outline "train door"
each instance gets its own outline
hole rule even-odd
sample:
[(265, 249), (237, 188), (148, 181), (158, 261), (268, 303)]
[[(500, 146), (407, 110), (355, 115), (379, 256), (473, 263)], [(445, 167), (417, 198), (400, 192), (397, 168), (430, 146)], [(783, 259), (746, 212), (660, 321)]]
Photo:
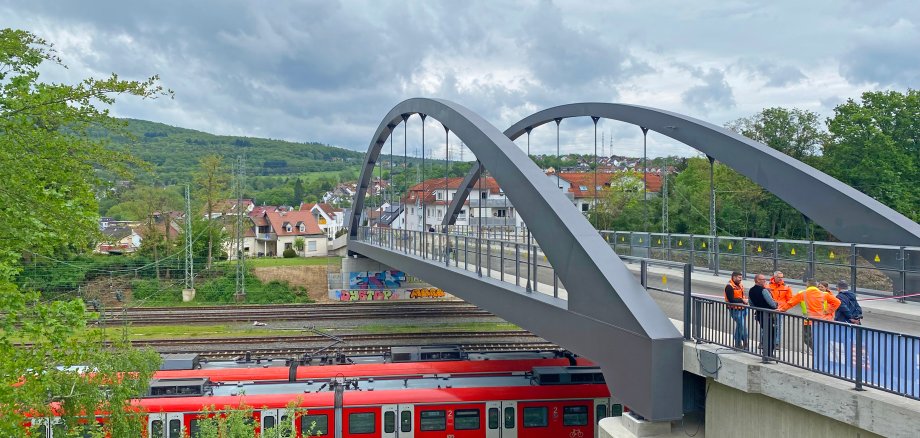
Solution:
[(502, 401), (500, 405), (502, 414), (501, 417), (501, 438), (517, 438), (518, 434), (517, 429), (518, 422), (517, 407), (517, 402), (513, 401)]
[(382, 438), (395, 438), (399, 437), (397, 421), (398, 411), (398, 405), (383, 405), (381, 410), (382, 414)]
[(486, 438), (501, 438), (501, 402), (486, 402)]
[(600, 420), (609, 416), (609, 399), (604, 398), (600, 399), (594, 399), (594, 437), (598, 438), (599, 434), (599, 422)]
[(148, 415), (148, 432), (150, 438), (183, 438), (184, 429), (183, 426), (183, 418), (182, 413), (156, 413)]
[(264, 409), (260, 411), (260, 430), (261, 436), (276, 437), (278, 432), (273, 429), (281, 428), (283, 424), (287, 425), (285, 430), (282, 436), (286, 438), (294, 436), (294, 425), (293, 421), (288, 414), (287, 409)]
[(402, 405), (383, 405), (381, 410), (382, 414), (382, 438), (414, 438), (413, 422), (414, 405)]

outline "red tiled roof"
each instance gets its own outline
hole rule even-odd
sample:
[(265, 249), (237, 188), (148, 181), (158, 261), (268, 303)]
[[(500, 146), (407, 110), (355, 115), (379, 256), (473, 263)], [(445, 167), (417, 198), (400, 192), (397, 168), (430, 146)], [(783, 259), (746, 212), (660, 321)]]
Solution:
[(301, 203), (299, 210), (302, 211), (311, 211), (314, 206), (318, 206), (328, 217), (332, 218), (336, 212), (341, 212), (343, 209), (336, 208), (326, 203)]
[[(594, 172), (580, 172), (578, 173), (560, 173), (559, 176), (571, 184), (570, 192), (572, 192), (575, 198), (593, 198), (595, 195), (595, 176)], [(653, 193), (661, 191), (661, 176), (654, 173), (648, 173), (647, 176), (648, 191)], [(601, 191), (610, 184), (610, 181), (615, 174), (597, 172), (597, 185), (601, 186)], [(580, 190), (583, 185), (588, 190)], [(636, 176), (641, 180), (641, 175)]]
[[(436, 200), (434, 190), (445, 190), (445, 178), (433, 178), (417, 184), (409, 188), (407, 196), (402, 199), (406, 203), (415, 203), (417, 197), (422, 198), (422, 202), (427, 205), (436, 204), (446, 204), (448, 201), (440, 200)], [(477, 190), (481, 187), (485, 188), (491, 193), (500, 193), (500, 188), (496, 180), (491, 177), (481, 178), (482, 184), (480, 187), (480, 179), (474, 183), (473, 189)], [(454, 178), (448, 178), (446, 186), (448, 191), (457, 190), (463, 181), (464, 177), (456, 177)], [(425, 192), (423, 194), (423, 186)]]
[[(324, 234), (318, 225), (312, 214), (308, 211), (292, 211), (284, 213), (275, 211), (265, 212), (265, 216), (271, 224), (273, 231), (279, 236), (298, 236), (320, 234)], [(305, 232), (300, 232), (298, 226), (299, 222), (303, 222), (305, 228)], [(286, 232), (285, 224), (290, 224), (292, 228), (291, 232)]]

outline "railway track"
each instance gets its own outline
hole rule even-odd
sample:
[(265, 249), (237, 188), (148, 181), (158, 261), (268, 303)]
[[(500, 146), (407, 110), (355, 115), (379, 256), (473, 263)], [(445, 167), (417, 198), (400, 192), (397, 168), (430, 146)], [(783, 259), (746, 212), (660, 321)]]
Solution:
[[(269, 348), (260, 348), (258, 349), (235, 350), (193, 351), (184, 351), (178, 353), (192, 353), (199, 354), (210, 360), (231, 360), (245, 357), (248, 353), (252, 360), (262, 360), (296, 358), (312, 353), (311, 350), (288, 348), (273, 349)], [(551, 343), (535, 341), (536, 342), (510, 342), (488, 343), (467, 343), (455, 344), (465, 351), (487, 352), (500, 351), (541, 351), (562, 350), (559, 346)], [(327, 353), (340, 353), (346, 356), (371, 355), (384, 355), (390, 352), (390, 346), (379, 345), (381, 346), (340, 346)]]
[(108, 326), (114, 326), (128, 323), (134, 325), (163, 325), (176, 324), (295, 320), (307, 320), (312, 321), (331, 320), (405, 318), (445, 318), (490, 317), (491, 313), (461, 301), (438, 301), (434, 302), (360, 303), (224, 306), (168, 307), (135, 308), (122, 311), (114, 310), (104, 312), (98, 323)]
[(253, 357), (292, 357), (323, 350), (327, 352), (333, 351), (353, 355), (386, 353), (393, 345), (414, 345), (438, 343), (448, 343), (458, 345), (465, 349), (479, 351), (524, 350), (538, 350), (555, 349), (559, 347), (523, 330), (510, 330), (509, 331), (481, 332), (400, 333), (388, 334), (358, 334), (331, 336), (318, 334), (293, 336), (230, 338), (170, 339), (139, 341), (134, 341), (133, 345), (140, 347), (150, 347), (162, 353), (194, 353), (210, 358), (235, 358), (248, 354)]

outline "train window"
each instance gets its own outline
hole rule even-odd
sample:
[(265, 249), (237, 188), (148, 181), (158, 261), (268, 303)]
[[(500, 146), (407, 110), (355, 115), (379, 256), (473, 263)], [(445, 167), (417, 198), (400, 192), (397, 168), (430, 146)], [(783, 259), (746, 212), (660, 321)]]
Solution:
[(547, 407), (525, 407), (523, 410), (523, 427), (546, 427), (548, 423)]
[(504, 407), (504, 429), (514, 429), (516, 424), (515, 411), (515, 407)]
[(488, 408), (488, 429), (498, 429), (499, 425), (499, 408)]
[(599, 420), (607, 417), (607, 406), (605, 405), (597, 405), (596, 408), (596, 418), (599, 422)]
[(169, 422), (169, 433), (168, 438), (181, 438), (182, 432), (181, 421), (178, 419), (171, 419)]
[(384, 433), (394, 433), (396, 426), (396, 417), (395, 412), (391, 411), (384, 412)]
[(426, 410), (420, 412), (420, 431), (441, 431), (446, 430), (446, 414), (444, 410)]
[(274, 416), (270, 415), (267, 415), (263, 416), (263, 424), (265, 429), (271, 429), (275, 427), (276, 425), (276, 421)]
[(411, 411), (406, 410), (401, 412), (401, 416), (400, 421), (401, 424), (400, 429), (401, 432), (411, 432), (412, 428), (412, 415)]
[(375, 414), (372, 412), (368, 412), (364, 413), (353, 413), (349, 414), (349, 434), (359, 434), (374, 433), (376, 424)]
[(193, 438), (198, 438), (200, 434), (200, 427), (198, 423), (199, 420), (195, 418), (189, 420), (189, 427), (190, 437)]
[(583, 426), (588, 424), (588, 406), (567, 406), (563, 408), (563, 422), (564, 426)]
[(164, 436), (163, 420), (152, 420), (150, 426), (150, 436), (160, 438)]
[(304, 436), (324, 436), (328, 435), (328, 416), (325, 414), (319, 414), (315, 415), (305, 415), (301, 416), (301, 429), (303, 432)]
[(477, 409), (463, 409), (455, 411), (455, 417), (454, 430), (478, 430), (480, 427), (480, 411)]
[(620, 404), (612, 404), (611, 409), (610, 416), (615, 417), (622, 416), (623, 414), (623, 406)]

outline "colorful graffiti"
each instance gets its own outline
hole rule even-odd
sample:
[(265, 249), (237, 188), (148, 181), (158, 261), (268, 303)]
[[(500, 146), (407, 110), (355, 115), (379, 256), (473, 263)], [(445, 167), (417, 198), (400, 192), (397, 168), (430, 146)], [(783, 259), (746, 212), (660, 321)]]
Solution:
[(349, 289), (395, 289), (400, 287), (407, 280), (405, 272), (394, 270), (386, 271), (349, 272)]
[(350, 301), (387, 301), (400, 300), (423, 299), (432, 299), (445, 298), (447, 295), (444, 291), (436, 288), (417, 288), (413, 289), (382, 289), (378, 290), (362, 289), (336, 289), (328, 291), (330, 300), (347, 302)]
[(329, 299), (336, 301), (383, 301), (421, 299), (435, 299), (444, 298), (448, 295), (441, 289), (431, 287), (415, 288), (406, 287), (404, 285), (421, 282), (413, 277), (409, 277), (403, 272), (395, 270), (384, 271), (348, 272), (349, 285), (347, 289), (329, 289)]

